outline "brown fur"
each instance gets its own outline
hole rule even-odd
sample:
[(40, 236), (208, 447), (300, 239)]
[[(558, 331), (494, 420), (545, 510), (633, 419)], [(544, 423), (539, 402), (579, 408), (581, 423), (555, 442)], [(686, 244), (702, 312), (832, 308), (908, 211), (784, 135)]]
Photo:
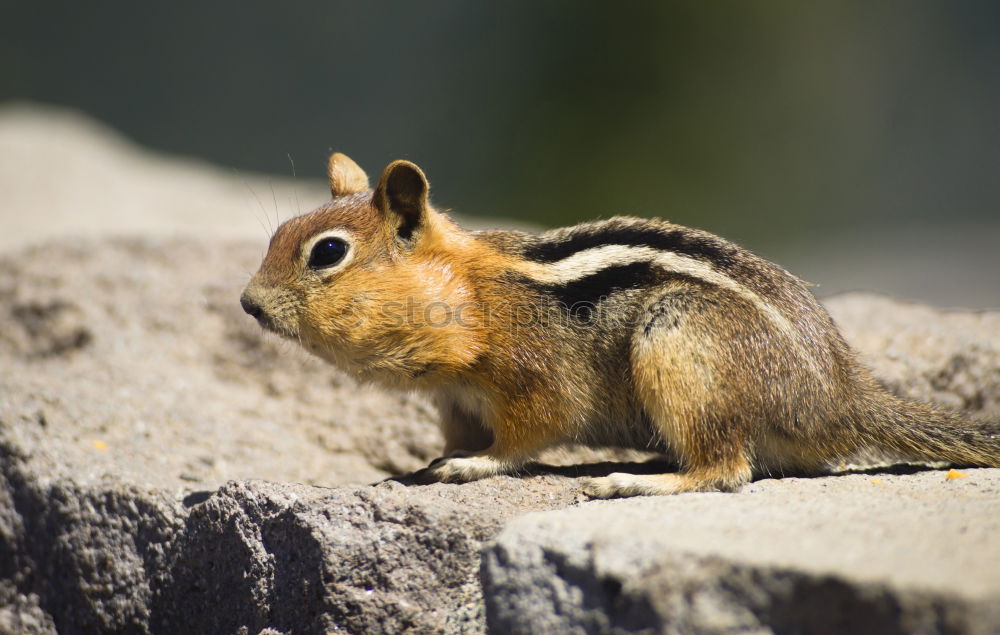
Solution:
[[(660, 221), (620, 218), (534, 235), (511, 232), (467, 232), (429, 205), (427, 178), (415, 165), (400, 160), (387, 166), (373, 192), (360, 168), (344, 155), (334, 154), (328, 163), (333, 202), (283, 224), (272, 238), (267, 256), (242, 297), (243, 306), (269, 329), (301, 342), (307, 349), (362, 379), (398, 389), (417, 389), (433, 395), (441, 412), (446, 454), (424, 472), (431, 479), (464, 481), (513, 470), (545, 447), (569, 441), (671, 452), (681, 465), (680, 473), (654, 476), (616, 474), (587, 484), (594, 497), (738, 488), (756, 474), (789, 470), (815, 472), (864, 448), (902, 454), (915, 460), (941, 460), (980, 465), (1000, 465), (1000, 430), (995, 423), (970, 421), (886, 394), (859, 364), (820, 305), (796, 277), (716, 236)], [(349, 258), (327, 268), (309, 267), (310, 249), (324, 235), (347, 241)], [(568, 306), (581, 298), (591, 301), (589, 311)]]

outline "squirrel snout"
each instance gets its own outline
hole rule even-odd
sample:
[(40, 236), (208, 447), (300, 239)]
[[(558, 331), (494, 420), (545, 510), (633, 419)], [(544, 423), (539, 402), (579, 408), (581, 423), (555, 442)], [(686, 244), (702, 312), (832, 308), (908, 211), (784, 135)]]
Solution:
[(240, 302), (241, 306), (246, 313), (258, 321), (262, 318), (264, 314), (263, 310), (258, 303), (245, 292), (240, 296)]
[(281, 334), (290, 336), (295, 332), (295, 328), (288, 318), (287, 303), (282, 303), (274, 291), (256, 284), (252, 283), (245, 288), (240, 297), (240, 305), (246, 313), (255, 319), (262, 328)]
[(289, 322), (287, 312), (281, 303), (275, 300), (274, 293), (264, 288), (251, 284), (243, 292), (240, 297), (240, 305), (246, 313), (255, 319), (260, 326), (266, 330), (290, 337), (296, 334), (295, 326)]

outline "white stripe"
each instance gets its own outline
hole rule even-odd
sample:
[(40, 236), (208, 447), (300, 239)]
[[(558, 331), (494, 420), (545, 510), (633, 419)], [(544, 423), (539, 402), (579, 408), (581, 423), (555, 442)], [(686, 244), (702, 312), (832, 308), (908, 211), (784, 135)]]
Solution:
[(555, 284), (568, 283), (598, 272), (611, 266), (631, 264), (637, 262), (651, 262), (670, 270), (688, 274), (727, 288), (741, 287), (731, 279), (717, 272), (702, 261), (675, 253), (648, 247), (611, 244), (579, 251), (563, 259), (547, 265), (542, 265), (542, 275), (537, 277), (542, 281)]
[(801, 343), (801, 334), (790, 321), (768, 301), (746, 286), (714, 269), (707, 262), (672, 252), (649, 247), (620, 245), (607, 245), (580, 251), (551, 264), (541, 265), (533, 273), (533, 277), (541, 282), (558, 285), (573, 282), (612, 266), (629, 264), (637, 262), (650, 262), (667, 270), (692, 276), (733, 292), (748, 300), (797, 346), (801, 349), (804, 358), (808, 360), (813, 372), (822, 377), (813, 357)]

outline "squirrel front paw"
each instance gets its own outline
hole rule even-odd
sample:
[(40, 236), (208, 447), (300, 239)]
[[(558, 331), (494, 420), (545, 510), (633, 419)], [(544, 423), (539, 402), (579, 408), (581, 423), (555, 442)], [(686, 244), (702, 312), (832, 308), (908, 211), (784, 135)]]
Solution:
[(433, 461), (425, 468), (415, 474), (418, 482), (425, 483), (441, 482), (460, 483), (473, 481), (503, 473), (507, 471), (505, 464), (487, 455), (457, 451), (446, 457), (441, 457)]

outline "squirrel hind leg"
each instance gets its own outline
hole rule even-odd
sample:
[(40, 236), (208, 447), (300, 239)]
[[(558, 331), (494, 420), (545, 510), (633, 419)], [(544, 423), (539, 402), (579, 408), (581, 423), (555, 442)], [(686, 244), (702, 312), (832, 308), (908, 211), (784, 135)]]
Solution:
[(636, 398), (683, 467), (679, 473), (655, 475), (614, 474), (588, 481), (584, 488), (588, 495), (600, 498), (719, 490), (728, 491), (736, 490), (751, 479), (751, 414), (746, 411), (747, 403), (740, 398), (738, 378), (727, 375), (741, 352), (730, 343), (737, 339), (718, 334), (719, 328), (733, 318), (718, 311), (720, 306), (733, 306), (732, 302), (722, 303), (709, 289), (695, 295), (684, 289), (662, 294), (647, 309), (646, 320), (635, 333), (631, 350), (632, 380)]

